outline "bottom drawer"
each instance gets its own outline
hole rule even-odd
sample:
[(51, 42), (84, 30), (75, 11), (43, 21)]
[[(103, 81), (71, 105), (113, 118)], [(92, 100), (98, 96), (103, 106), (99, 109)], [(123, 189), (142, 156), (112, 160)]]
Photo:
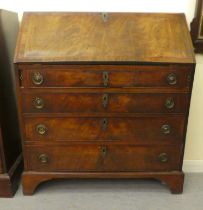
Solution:
[(93, 171), (97, 172), (106, 171), (110, 172), (113, 171), (164, 171), (179, 170), (181, 162), (181, 148), (176, 146), (145, 146), (123, 145), (112, 145), (104, 144), (106, 145), (76, 144), (60, 146), (53, 145), (51, 146), (26, 146), (25, 150), (26, 156), (26, 170), (48, 171), (61, 172), (59, 171), (70, 172), (84, 172)]

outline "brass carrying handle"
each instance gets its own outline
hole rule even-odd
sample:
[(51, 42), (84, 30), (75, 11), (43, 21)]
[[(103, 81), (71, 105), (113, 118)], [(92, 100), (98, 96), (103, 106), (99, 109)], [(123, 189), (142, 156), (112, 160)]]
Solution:
[(171, 97), (169, 98), (167, 98), (165, 102), (165, 107), (168, 109), (173, 109), (175, 105), (174, 99)]
[(168, 154), (164, 153), (161, 153), (158, 158), (160, 162), (164, 163), (168, 162), (169, 156), (168, 158)]
[(177, 84), (177, 77), (175, 73), (170, 73), (169, 75), (168, 73), (167, 80), (167, 81), (169, 85), (173, 85)]
[(103, 83), (106, 88), (108, 86), (109, 78), (109, 73), (105, 71), (104, 73), (103, 71)]
[(107, 128), (108, 124), (108, 121), (105, 117), (102, 121), (102, 128), (104, 132)]
[(166, 124), (165, 124), (161, 126), (161, 133), (166, 135), (169, 134), (170, 134), (171, 130), (171, 129), (170, 125)]
[(46, 126), (43, 124), (39, 124), (36, 126), (36, 130), (38, 134), (42, 135), (46, 134), (48, 130)]
[(102, 101), (103, 107), (106, 108), (108, 104), (108, 97), (109, 99), (108, 94), (103, 94)]
[(33, 84), (37, 85), (41, 85), (42, 84), (44, 79), (43, 80), (43, 75), (39, 72), (35, 72), (32, 76), (32, 80)]
[(42, 109), (44, 106), (44, 100), (42, 98), (36, 97), (33, 102), (35, 108), (40, 109)]
[(105, 157), (107, 154), (108, 150), (106, 146), (102, 146), (101, 149), (101, 153), (102, 157)]

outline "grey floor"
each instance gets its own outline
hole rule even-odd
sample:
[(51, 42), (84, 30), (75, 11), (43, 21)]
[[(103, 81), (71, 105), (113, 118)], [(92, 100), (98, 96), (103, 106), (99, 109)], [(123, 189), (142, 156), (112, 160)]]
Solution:
[(41, 185), (33, 196), (23, 196), (21, 186), (13, 199), (0, 199), (0, 210), (178, 210), (182, 209), (187, 210), (203, 210), (203, 174), (199, 173), (194, 174), (186, 174), (183, 194), (176, 195), (170, 194), (170, 193), (167, 187), (155, 181), (145, 180), (69, 180), (63, 181), (61, 180), (48, 182)]

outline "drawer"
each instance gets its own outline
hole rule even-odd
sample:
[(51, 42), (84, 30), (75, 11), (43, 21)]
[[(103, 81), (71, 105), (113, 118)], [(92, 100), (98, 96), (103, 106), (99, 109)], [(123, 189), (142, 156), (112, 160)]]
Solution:
[(131, 118), (123, 117), (109, 117), (105, 118), (99, 117), (83, 117), (85, 118), (76, 117), (24, 117), (26, 141), (36, 141), (41, 142), (52, 143), (58, 141), (88, 141), (103, 140), (116, 142), (117, 141), (132, 142), (135, 144), (157, 144), (155, 143), (164, 144), (177, 144), (182, 143), (183, 137), (184, 125), (185, 117), (181, 116), (163, 116), (152, 117), (129, 117)]
[(76, 172), (95, 171), (120, 171), (164, 171), (179, 170), (181, 159), (181, 147), (167, 146), (168, 147), (160, 146), (148, 146), (150, 147), (127, 145), (113, 145), (101, 144), (97, 145), (85, 144), (77, 144), (73, 145), (60, 145), (48, 146), (25, 146), (26, 162), (27, 170), (48, 171), (57, 172), (66, 171), (64, 172), (72, 171)]
[(84, 66), (76, 65), (26, 65), (20, 67), (22, 81), (21, 86), (28, 87), (154, 87), (177, 88), (184, 88), (189, 87), (192, 73), (191, 67), (183, 66), (160, 66), (154, 65), (150, 66), (138, 65), (134, 66), (118, 65), (82, 65)]
[(131, 94), (125, 93), (79, 93), (60, 93), (58, 90), (55, 94), (53, 90), (52, 93), (48, 93), (41, 91), (31, 91), (23, 94), (22, 100), (23, 112), (26, 113), (96, 113), (100, 112), (119, 113), (177, 113), (183, 113), (187, 112), (190, 98), (190, 94), (170, 94), (172, 93), (156, 94), (148, 93), (143, 94), (135, 93)]

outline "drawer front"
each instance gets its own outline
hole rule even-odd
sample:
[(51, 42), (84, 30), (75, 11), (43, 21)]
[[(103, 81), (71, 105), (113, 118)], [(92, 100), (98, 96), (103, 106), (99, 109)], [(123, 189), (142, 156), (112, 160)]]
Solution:
[(186, 67), (154, 66), (124, 66), (120, 65), (114, 66), (106, 65), (86, 65), (82, 66), (58, 65), (44, 65), (35, 67), (29, 66), (21, 67), (23, 79), (22, 86), (29, 87), (157, 87), (180, 88), (184, 88), (189, 87), (190, 83), (190, 78), (192, 71), (190, 67)]
[(183, 113), (187, 111), (189, 102), (189, 94), (144, 94), (110, 93), (100, 93), (102, 94), (94, 93), (50, 93), (35, 91), (31, 93), (24, 93), (22, 98), (23, 102), (22, 104), (24, 113), (89, 113), (105, 112), (114, 113), (177, 113)]
[(98, 145), (84, 144), (79, 145), (75, 145), (51, 146), (34, 146), (36, 147), (26, 146), (25, 149), (27, 170), (48, 171), (55, 171), (53, 172), (62, 171), (72, 171), (76, 172), (89, 171), (147, 171), (163, 171), (178, 170), (180, 166), (181, 154), (181, 147), (168, 146), (166, 147), (162, 146), (156, 147), (151, 146), (147, 147), (140, 146), (126, 145), (104, 145), (106, 144)]
[(133, 117), (129, 118), (125, 117), (120, 118), (118, 117), (110, 117), (106, 118), (96, 117), (88, 117), (84, 118), (74, 117), (54, 117), (56, 118), (49, 117), (45, 118), (41, 117), (24, 117), (25, 127), (25, 131), (26, 141), (31, 141), (29, 140), (41, 142), (52, 143), (58, 141), (92, 141), (96, 140), (121, 141), (130, 141), (135, 144), (157, 144), (155, 143), (164, 144), (175, 144), (182, 143), (185, 117), (181, 116), (161, 116), (157, 117)]

